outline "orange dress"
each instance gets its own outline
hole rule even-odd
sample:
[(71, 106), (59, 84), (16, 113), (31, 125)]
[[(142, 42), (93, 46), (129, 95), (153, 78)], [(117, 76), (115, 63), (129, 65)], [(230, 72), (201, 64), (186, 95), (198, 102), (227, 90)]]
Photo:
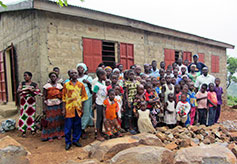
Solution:
[(105, 115), (106, 119), (113, 120), (117, 118), (117, 114), (116, 114), (119, 109), (119, 107), (117, 101), (113, 101), (113, 102), (109, 100), (109, 99), (108, 97), (105, 101), (104, 99), (104, 103), (103, 103), (106, 108)]

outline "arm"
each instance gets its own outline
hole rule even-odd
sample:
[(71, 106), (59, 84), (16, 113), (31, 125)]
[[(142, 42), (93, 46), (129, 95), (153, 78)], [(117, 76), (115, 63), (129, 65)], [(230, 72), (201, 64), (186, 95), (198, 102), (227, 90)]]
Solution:
[(43, 92), (43, 111), (44, 115), (47, 109), (47, 106), (45, 101), (47, 100), (47, 91), (44, 87)]
[(63, 105), (62, 113), (65, 118), (66, 114), (66, 85), (64, 84), (62, 92), (62, 107)]
[(197, 101), (204, 100), (202, 99), (207, 99), (207, 96), (204, 97), (198, 98), (197, 97)]
[(18, 86), (17, 93), (19, 93), (19, 95), (22, 91), (22, 83), (20, 83), (19, 88)]
[(105, 110), (106, 112), (106, 107), (103, 107), (103, 114), (104, 122), (106, 122), (106, 117)]
[(166, 88), (163, 84), (162, 89), (162, 93), (165, 93), (166, 89)]

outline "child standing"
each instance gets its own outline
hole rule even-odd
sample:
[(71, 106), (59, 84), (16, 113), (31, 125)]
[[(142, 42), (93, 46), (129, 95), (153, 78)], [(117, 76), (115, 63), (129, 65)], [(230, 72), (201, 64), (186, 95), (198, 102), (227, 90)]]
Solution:
[(193, 125), (195, 118), (196, 108), (197, 104), (196, 100), (196, 96), (195, 96), (196, 94), (194, 90), (195, 88), (194, 89), (194, 84), (195, 83), (191, 82), (189, 84), (189, 90), (188, 94), (190, 98), (191, 111), (190, 114), (190, 125)]
[(208, 126), (210, 126), (214, 124), (215, 122), (216, 111), (217, 103), (217, 98), (216, 93), (214, 89), (214, 83), (210, 83), (209, 86), (209, 91), (207, 96), (208, 102), (208, 108), (209, 106), (208, 115)]
[(168, 98), (168, 94), (172, 93), (173, 95), (174, 91), (174, 86), (175, 85), (171, 84), (171, 76), (169, 75), (167, 75), (165, 79), (166, 79), (166, 85), (165, 83), (162, 87), (162, 91), (165, 95), (165, 102), (167, 102)]
[(119, 106), (117, 102), (115, 100), (115, 91), (112, 89), (111, 88), (108, 92), (109, 97), (103, 102), (104, 108), (103, 115), (104, 117), (105, 133), (106, 134), (108, 138), (112, 138), (117, 136), (121, 137), (123, 135), (120, 132), (121, 129), (119, 124), (117, 120), (117, 114)]
[(122, 87), (117, 84), (114, 88), (115, 94), (115, 100), (118, 104), (118, 108), (117, 117), (118, 115), (117, 119), (121, 127), (122, 110), (122, 104), (123, 106), (122, 96), (120, 90), (121, 92), (121, 88), (119, 87)]
[(216, 87), (215, 85), (215, 90), (217, 97), (217, 102), (218, 100), (216, 112), (215, 123), (217, 123), (220, 116), (222, 101), (222, 97), (223, 91), (222, 87), (219, 86), (221, 81), (219, 80), (221, 79), (217, 78), (215, 79), (215, 83)]
[(101, 141), (105, 140), (104, 139), (102, 136), (102, 132), (103, 118), (103, 103), (106, 98), (107, 92), (106, 87), (103, 83), (106, 79), (106, 73), (103, 69), (99, 68), (98, 70), (97, 68), (96, 74), (98, 78), (98, 80), (95, 85), (93, 89), (93, 103), (95, 100), (96, 108), (96, 121), (97, 139)]
[(140, 133), (146, 132), (150, 133), (148, 132), (152, 133), (156, 133), (156, 131), (153, 126), (151, 122), (152, 116), (151, 118), (150, 111), (149, 109), (146, 109), (147, 106), (145, 101), (144, 101), (142, 102), (141, 103), (141, 110), (138, 110), (137, 116), (138, 118), (138, 128)]
[(139, 82), (135, 80), (135, 74), (133, 70), (129, 70), (128, 73), (128, 79), (125, 83), (124, 87), (126, 88), (126, 92), (125, 96), (127, 103), (126, 102), (125, 115), (125, 124), (129, 125), (129, 132), (132, 134), (136, 134), (136, 132), (133, 128), (133, 101), (137, 92), (137, 87), (140, 83)]
[(170, 128), (174, 128), (174, 127), (176, 124), (176, 116), (175, 105), (174, 96), (171, 92), (168, 96), (168, 100), (165, 105), (165, 109), (164, 120), (165, 124)]
[(176, 107), (177, 117), (177, 121), (178, 121), (180, 125), (188, 127), (187, 126), (189, 125), (190, 121), (189, 112), (191, 108), (190, 104), (187, 101), (187, 95), (186, 93), (182, 93), (181, 97), (181, 101), (179, 101)]
[(207, 93), (206, 89), (207, 91), (207, 86), (206, 84), (202, 84), (200, 91), (199, 90), (197, 94), (196, 95), (197, 101), (198, 107), (197, 105), (198, 113), (198, 122), (202, 125), (206, 125), (207, 113)]
[(178, 84), (176, 84), (175, 87), (175, 99), (176, 105), (179, 101), (179, 98), (181, 95), (182, 94), (180, 85)]

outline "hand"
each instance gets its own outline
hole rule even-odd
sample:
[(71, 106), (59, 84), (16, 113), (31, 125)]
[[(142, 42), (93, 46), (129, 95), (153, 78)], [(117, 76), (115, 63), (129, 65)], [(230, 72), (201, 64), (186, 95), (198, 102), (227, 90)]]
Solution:
[(88, 80), (84, 79), (83, 82), (84, 83), (88, 83), (86, 84), (90, 83)]

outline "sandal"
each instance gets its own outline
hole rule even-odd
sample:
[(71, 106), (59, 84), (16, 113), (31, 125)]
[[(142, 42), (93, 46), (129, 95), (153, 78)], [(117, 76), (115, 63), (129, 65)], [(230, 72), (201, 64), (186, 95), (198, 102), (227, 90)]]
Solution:
[(97, 137), (97, 140), (100, 141), (105, 141), (105, 138), (101, 137)]
[(63, 138), (60, 136), (56, 139), (61, 140)]
[(26, 132), (23, 132), (22, 135), (23, 138), (26, 138)]
[(35, 135), (36, 134), (36, 130), (32, 130), (34, 131), (31, 131), (31, 135)]
[(53, 139), (51, 138), (47, 141), (52, 142), (53, 142)]

